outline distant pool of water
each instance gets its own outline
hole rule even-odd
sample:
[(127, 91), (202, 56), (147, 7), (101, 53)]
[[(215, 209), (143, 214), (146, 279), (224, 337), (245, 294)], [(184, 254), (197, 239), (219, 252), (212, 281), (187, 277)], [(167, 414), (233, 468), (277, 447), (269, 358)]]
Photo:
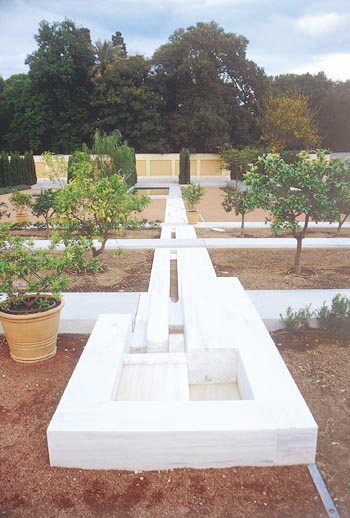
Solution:
[(135, 188), (133, 191), (133, 193), (138, 193), (149, 196), (156, 195), (168, 195), (169, 193), (169, 188)]

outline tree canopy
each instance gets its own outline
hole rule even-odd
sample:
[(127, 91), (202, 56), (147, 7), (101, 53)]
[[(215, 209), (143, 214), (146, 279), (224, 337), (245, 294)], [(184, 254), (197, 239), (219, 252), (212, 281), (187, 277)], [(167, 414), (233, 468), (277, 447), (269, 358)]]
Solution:
[[(268, 78), (263, 69), (246, 56), (248, 41), (243, 35), (227, 32), (215, 22), (197, 24), (176, 30), (151, 58), (129, 54), (122, 33), (116, 30), (109, 39), (92, 43), (89, 28), (77, 26), (73, 21), (66, 19), (60, 22), (41, 21), (36, 37), (37, 49), (26, 58), (29, 74), (16, 74), (7, 79), (0, 78), (0, 149), (24, 151), (29, 150), (38, 153), (48, 150), (58, 153), (72, 153), (85, 143), (90, 147), (96, 129), (110, 133), (118, 129), (136, 152), (177, 152), (184, 146), (192, 152), (216, 152), (225, 145), (238, 150), (246, 146), (257, 147), (266, 141), (266, 122), (269, 116), (275, 125), (276, 103), (285, 104), (284, 117), (277, 124), (295, 129), (283, 137), (283, 145), (278, 141), (277, 148), (295, 149), (315, 145), (317, 134), (321, 146), (337, 151), (349, 151), (350, 117), (350, 82), (333, 82), (322, 72), (315, 74), (286, 74)], [(303, 120), (304, 130), (300, 132), (299, 124)], [(267, 139), (275, 147), (275, 140)]]
[(301, 94), (295, 93), (289, 93), (276, 96), (269, 95), (266, 99), (261, 122), (262, 139), (275, 153), (285, 149), (296, 150), (315, 147), (319, 143), (319, 138), (314, 120), (314, 114), (309, 106), (307, 97)]
[(230, 142), (233, 138), (243, 144), (247, 143), (249, 138), (254, 138), (256, 130), (257, 101), (264, 89), (264, 73), (255, 63), (247, 59), (246, 54), (248, 40), (243, 36), (225, 32), (215, 21), (210, 23), (199, 23), (186, 29), (179, 29), (169, 38), (169, 42), (158, 49), (153, 56), (153, 62), (158, 79), (163, 86), (166, 103), (166, 129), (172, 146), (178, 148), (189, 144), (193, 151), (214, 151), (224, 142)]
[(297, 247), (294, 270), (296, 274), (301, 275), (301, 263), (302, 241), (306, 234), (310, 220), (332, 222), (337, 220), (339, 216), (339, 211), (335, 201), (334, 185), (328, 162), (323, 150), (318, 150), (316, 157), (312, 158), (305, 152), (300, 153), (296, 162), (289, 164), (282, 159), (279, 154), (269, 154), (258, 159), (263, 164), (264, 174), (259, 173), (257, 165), (252, 165), (244, 179), (249, 188), (250, 199), (256, 207), (260, 207), (270, 212), (272, 223), (271, 228), (277, 235), (283, 230), (291, 231), (297, 242)]
[(52, 151), (60, 150), (67, 153), (81, 144), (82, 139), (89, 139), (89, 101), (92, 91), (91, 72), (95, 63), (95, 52), (91, 42), (89, 29), (83, 28), (77, 28), (73, 22), (68, 19), (60, 23), (56, 22), (50, 25), (47, 21), (40, 22), (39, 31), (35, 38), (39, 48), (27, 57), (26, 62), (29, 66), (29, 78), (31, 82), (31, 91), (33, 96), (41, 95), (43, 99), (43, 116), (47, 126), (48, 133), (46, 137)]

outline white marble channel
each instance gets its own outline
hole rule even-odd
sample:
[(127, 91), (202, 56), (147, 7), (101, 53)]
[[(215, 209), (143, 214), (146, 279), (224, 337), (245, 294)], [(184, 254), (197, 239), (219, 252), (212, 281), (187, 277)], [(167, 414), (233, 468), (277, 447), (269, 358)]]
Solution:
[[(166, 249), (157, 249), (148, 292), (141, 294), (136, 316), (119, 314), (101, 315), (98, 320), (47, 430), (50, 464), (54, 466), (99, 469), (147, 470), (186, 467), (198, 468), (249, 465), (264, 466), (311, 463), (315, 460), (317, 425), (256, 310), (237, 278), (217, 278), (206, 247), (178, 248), (174, 238), (174, 246)], [(162, 231), (161, 239), (170, 239), (174, 232), (177, 239), (195, 239), (195, 229), (187, 224), (179, 188), (174, 185), (170, 189), (166, 212), (167, 222)], [(170, 275), (170, 261), (176, 261), (178, 298), (170, 298), (174, 280)]]

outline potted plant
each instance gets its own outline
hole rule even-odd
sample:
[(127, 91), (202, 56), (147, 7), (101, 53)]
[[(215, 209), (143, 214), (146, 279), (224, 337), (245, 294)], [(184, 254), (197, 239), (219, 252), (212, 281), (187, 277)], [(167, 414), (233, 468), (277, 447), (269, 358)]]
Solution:
[(32, 205), (32, 197), (30, 194), (22, 193), (16, 190), (10, 197), (10, 201), (15, 210), (16, 214), (16, 219), (17, 223), (22, 223), (26, 221), (30, 213), (29, 211)]
[(63, 268), (66, 266), (64, 256), (55, 255), (49, 250), (34, 249), (34, 243), (26, 241), (23, 237), (10, 235), (7, 231), (8, 227), (1, 227), (0, 232), (0, 291), (3, 295), (0, 305), (0, 319), (10, 350), (11, 357), (15, 360), (21, 362), (35, 362), (47, 359), (55, 355), (58, 329), (61, 310), (64, 304), (60, 295), (60, 291), (68, 288), (68, 282), (63, 273)]
[(182, 193), (185, 200), (186, 210), (187, 219), (189, 224), (194, 224), (198, 223), (199, 216), (198, 207), (200, 201), (204, 194), (204, 190), (202, 186), (198, 184), (191, 184), (187, 187), (182, 188)]

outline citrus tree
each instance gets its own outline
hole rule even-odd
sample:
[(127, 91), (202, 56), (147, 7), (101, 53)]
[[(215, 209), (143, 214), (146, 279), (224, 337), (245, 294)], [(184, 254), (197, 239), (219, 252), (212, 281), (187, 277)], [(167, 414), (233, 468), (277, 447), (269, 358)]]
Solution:
[(334, 199), (329, 165), (324, 151), (319, 150), (315, 158), (310, 158), (307, 153), (301, 152), (298, 156), (298, 160), (294, 163), (288, 164), (277, 154), (269, 154), (258, 159), (263, 164), (264, 174), (259, 174), (257, 166), (253, 165), (245, 176), (245, 182), (250, 188), (250, 195), (255, 198), (258, 206), (269, 211), (272, 217), (266, 220), (272, 220), (271, 227), (274, 233), (278, 234), (283, 230), (290, 230), (297, 243), (294, 270), (297, 275), (301, 275), (301, 263), (302, 243), (307, 231), (310, 220), (331, 222), (338, 219), (339, 212)]
[(330, 168), (329, 177), (332, 183), (333, 195), (334, 201), (339, 211), (338, 224), (338, 232), (340, 232), (342, 226), (349, 217), (350, 213), (350, 159), (344, 160), (339, 158), (330, 159)]
[(55, 204), (57, 223), (64, 228), (63, 235), (63, 241), (67, 244), (77, 241), (77, 236), (82, 236), (90, 240), (93, 257), (100, 255), (105, 249), (106, 243), (112, 232), (122, 226), (126, 225), (135, 219), (132, 214), (134, 211), (139, 212), (148, 204), (149, 198), (128, 193), (128, 187), (120, 174), (112, 174), (108, 177), (101, 175), (97, 162), (84, 153), (80, 152), (80, 161), (75, 163), (74, 177), (67, 186), (56, 193)]
[(245, 219), (245, 215), (255, 209), (257, 205), (257, 200), (255, 195), (252, 196), (248, 191), (231, 190), (227, 190), (224, 199), (222, 203), (223, 209), (227, 212), (235, 211), (236, 216), (241, 215), (241, 226), (240, 235), (243, 236), (244, 230)]

